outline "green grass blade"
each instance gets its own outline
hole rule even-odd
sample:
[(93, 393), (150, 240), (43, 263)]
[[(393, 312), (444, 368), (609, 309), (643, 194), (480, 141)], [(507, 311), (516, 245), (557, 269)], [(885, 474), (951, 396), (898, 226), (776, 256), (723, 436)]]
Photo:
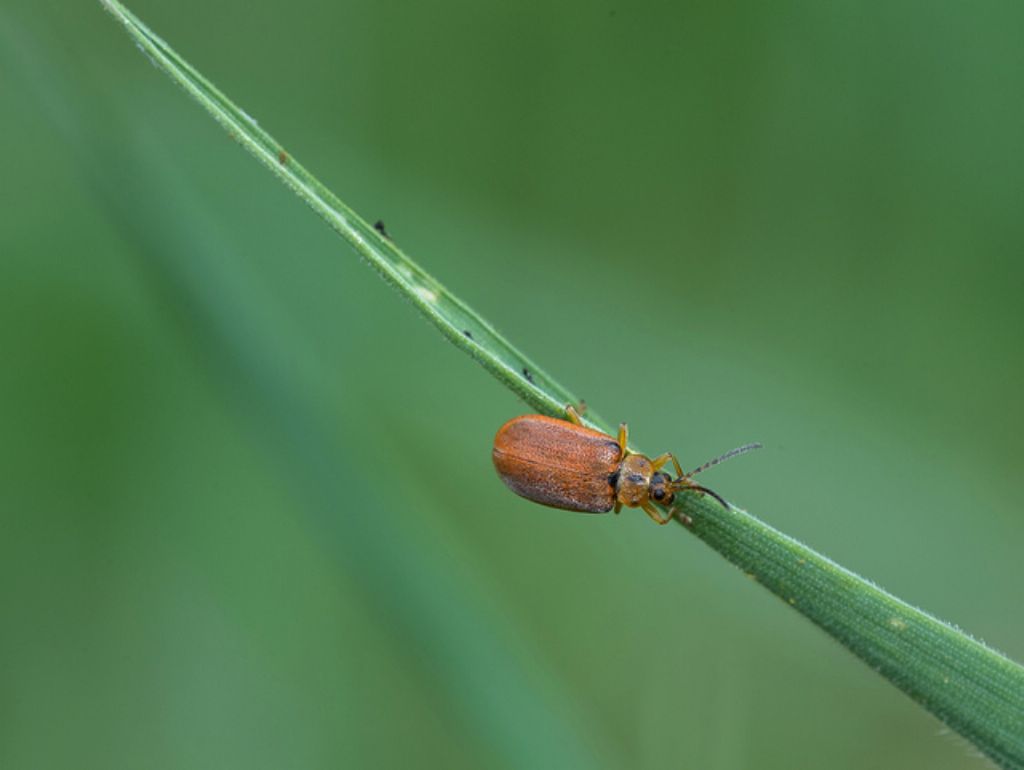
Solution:
[(1024, 768), (1024, 668), (954, 627), (910, 605), (740, 509), (727, 510), (706, 499), (687, 509), (693, 519), (692, 531), (707, 544), (843, 644), (847, 648), (957, 732), (967, 738), (1004, 768)]
[(113, 0), (101, 0), (106, 9), (121, 22), (139, 47), (158, 67), (166, 72), (208, 111), (239, 143), (289, 187), (339, 234), (349, 242), (386, 281), (396, 288), (453, 343), (472, 357), (539, 413), (564, 415), (565, 404), (578, 402), (577, 398), (502, 337), (492, 326), (401, 251), (395, 243), (383, 235), (348, 207), (292, 157), (285, 147), (272, 137), (121, 4)]
[[(693, 533), (828, 633), (1003, 767), (1024, 768), (1024, 669), (971, 637), (890, 595), (868, 581), (848, 571), (741, 510), (726, 511), (712, 501), (688, 499)], [(453, 342), (540, 413), (557, 415), (576, 398), (506, 341), (491, 326), (327, 190), (276, 141), (115, 0), (102, 0), (103, 4), (124, 26), (143, 51), (198, 101), (230, 134), (292, 189)], [(589, 421), (607, 430), (607, 425), (590, 413)]]

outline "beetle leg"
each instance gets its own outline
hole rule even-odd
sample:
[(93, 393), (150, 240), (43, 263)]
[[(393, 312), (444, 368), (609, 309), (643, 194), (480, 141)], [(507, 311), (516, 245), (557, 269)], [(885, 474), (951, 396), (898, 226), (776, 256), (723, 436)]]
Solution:
[(664, 453), (651, 461), (653, 471), (658, 472), (670, 459), (674, 459), (672, 453)]
[(614, 512), (617, 516), (619, 514), (621, 510), (622, 504), (621, 502), (617, 500), (614, 507)]
[(572, 404), (566, 406), (566, 411), (569, 421), (573, 423), (578, 426), (582, 426), (582, 421), (580, 415), (577, 410)]
[(640, 504), (643, 509), (657, 524), (662, 525), (666, 524), (671, 521), (675, 514), (675, 508), (668, 515), (663, 517), (659, 510), (654, 505), (649, 502)]
[(673, 453), (665, 453), (652, 460), (653, 471), (659, 471), (668, 461), (672, 462), (677, 473), (677, 478), (682, 478), (684, 474), (680, 465), (674, 455)]
[(689, 516), (681, 512), (680, 507), (675, 505), (668, 513), (668, 518), (677, 518), (684, 526), (689, 527), (693, 525), (693, 519)]
[(628, 433), (628, 423), (622, 422), (619, 427), (618, 436), (618, 442), (620, 449), (621, 457), (625, 457), (627, 453)]
[(677, 473), (677, 478), (681, 478), (685, 475), (676, 457), (672, 453), (668, 453), (671, 460)]

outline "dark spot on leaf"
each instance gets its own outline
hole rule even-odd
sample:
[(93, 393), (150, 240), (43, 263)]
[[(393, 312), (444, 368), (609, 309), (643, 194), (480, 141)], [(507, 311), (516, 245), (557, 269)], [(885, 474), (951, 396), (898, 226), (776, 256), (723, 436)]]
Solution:
[(532, 384), (534, 383), (534, 379), (532, 375), (528, 369), (524, 367), (522, 370), (523, 375), (528, 382)]
[(280, 150), (278, 154), (278, 160), (281, 165), (286, 165), (288, 160), (288, 154), (284, 150)]
[(389, 240), (391, 240), (390, 235), (387, 233), (385, 225), (382, 220), (377, 220), (373, 226), (376, 231)]
[(463, 332), (462, 332), (468, 339), (473, 340), (473, 336), (469, 330), (463, 330)]

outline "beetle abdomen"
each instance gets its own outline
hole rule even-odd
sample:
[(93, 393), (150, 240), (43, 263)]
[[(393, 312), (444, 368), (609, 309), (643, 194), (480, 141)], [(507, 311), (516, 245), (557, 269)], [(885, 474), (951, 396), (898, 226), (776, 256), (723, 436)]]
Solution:
[(615, 499), (615, 489), (610, 479), (618, 469), (621, 453), (617, 442), (608, 435), (564, 421), (539, 415), (526, 415), (509, 420), (496, 434), (492, 456), (496, 470), (506, 485), (518, 495), (544, 505), (573, 511), (601, 513), (611, 510)]

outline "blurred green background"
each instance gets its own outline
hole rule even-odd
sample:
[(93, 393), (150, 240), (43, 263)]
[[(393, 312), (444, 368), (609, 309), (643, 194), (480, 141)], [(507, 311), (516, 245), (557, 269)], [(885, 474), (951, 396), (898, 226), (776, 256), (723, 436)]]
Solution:
[[(505, 491), (488, 457), (494, 430), (525, 407), (441, 337), (144, 57), (96, 3), (6, 1), (0, 11), (0, 110), (4, 151), (0, 206), (0, 765), (5, 768), (666, 767), (983, 768), (972, 749), (818, 630), (678, 528), (658, 529), (642, 513), (588, 518), (534, 506)], [(1024, 659), (1020, 508), (1024, 294), (1024, 52), (1020, 3), (757, 3), (219, 2), (135, 0), (128, 5), (368, 220), (382, 219), (404, 249), (609, 420), (627, 419), (640, 448), (676, 451), (688, 467), (750, 439), (768, 449), (715, 470), (706, 483), (788, 533), (1013, 656)]]

